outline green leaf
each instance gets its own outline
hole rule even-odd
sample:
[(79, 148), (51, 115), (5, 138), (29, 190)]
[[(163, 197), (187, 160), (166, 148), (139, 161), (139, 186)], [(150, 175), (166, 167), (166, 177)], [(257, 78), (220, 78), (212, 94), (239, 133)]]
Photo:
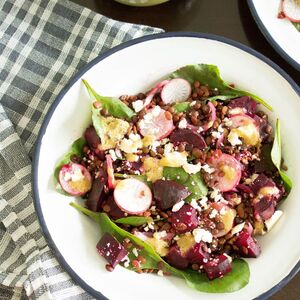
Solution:
[(213, 96), (206, 99), (212, 101), (217, 100), (224, 101), (229, 100), (233, 98), (238, 97), (238, 95), (235, 95), (234, 97), (231, 95), (216, 95), (218, 96)]
[(92, 122), (97, 134), (102, 142), (104, 141), (105, 137), (104, 125), (102, 121), (102, 117), (100, 113), (100, 109), (96, 109), (93, 105), (92, 108)]
[(145, 224), (147, 224), (154, 221), (153, 220), (151, 217), (132, 216), (130, 216), (130, 217), (126, 217), (115, 220), (116, 223), (122, 224), (126, 224), (134, 226), (139, 226)]
[[(217, 279), (211, 281), (203, 274), (201, 274), (192, 270), (179, 270), (171, 266), (162, 259), (149, 244), (145, 242), (128, 232), (122, 229), (109, 219), (106, 213), (95, 213), (73, 202), (69, 204), (93, 219), (100, 225), (102, 232), (108, 232), (121, 242), (126, 238), (128, 238), (136, 245), (142, 247), (140, 254), (147, 259), (145, 263), (141, 265), (141, 269), (145, 268), (158, 269), (158, 265), (159, 263), (163, 265), (163, 271), (185, 279), (187, 285), (196, 290), (211, 293), (223, 293), (236, 291), (244, 287), (249, 281), (250, 273), (248, 265), (244, 260), (234, 260), (232, 264), (232, 271), (224, 276), (223, 278)], [(131, 251), (129, 254), (129, 258), (135, 258)], [(133, 269), (130, 265), (127, 269)]]
[(192, 194), (188, 197), (185, 200), (189, 202), (193, 199), (198, 199), (202, 197), (200, 196), (204, 196), (207, 195), (208, 191), (207, 187), (204, 182), (203, 180), (200, 172), (191, 175), (184, 171), (184, 169), (179, 167), (178, 168), (170, 167), (164, 167), (163, 172), (163, 176), (168, 180), (173, 180), (187, 187)]
[(221, 278), (210, 280), (203, 274), (199, 274), (198, 272), (192, 270), (186, 271), (180, 271), (185, 279), (187, 283), (190, 287), (199, 291), (210, 293), (229, 293), (234, 292), (239, 290), (248, 284), (250, 276), (250, 271), (247, 262), (241, 259), (235, 259), (232, 264), (232, 271)]
[(62, 166), (66, 164), (70, 163), (71, 160), (70, 160), (73, 155), (76, 155), (82, 157), (83, 153), (83, 147), (84, 147), (86, 143), (84, 138), (80, 138), (74, 141), (69, 150), (55, 167), (54, 176), (57, 182), (58, 182), (58, 178), (59, 172)]
[(292, 22), (294, 26), (295, 26), (298, 31), (300, 31), (300, 23), (298, 22)]
[(281, 150), (281, 144), (280, 125), (280, 121), (281, 120), (277, 119), (275, 133), (273, 145), (271, 152), (271, 157), (272, 161), (278, 170), (286, 189), (288, 193), (291, 191), (293, 185), (292, 181), (285, 172), (281, 170), (281, 161), (282, 157)]
[(259, 97), (251, 93), (230, 87), (229, 85), (224, 82), (220, 75), (219, 69), (216, 66), (207, 64), (196, 64), (194, 65), (188, 65), (181, 68), (177, 70), (170, 75), (170, 78), (175, 78), (179, 77), (188, 80), (192, 85), (195, 81), (199, 81), (203, 85), (207, 85), (211, 88), (216, 88), (219, 90), (220, 94), (228, 97), (228, 99), (234, 98), (240, 96), (244, 96), (246, 95), (251, 97), (257, 102), (262, 104), (270, 110), (272, 111), (272, 107)]
[(114, 117), (124, 119), (130, 120), (135, 114), (133, 110), (132, 110), (125, 104), (120, 100), (118, 98), (112, 97), (105, 97), (98, 94), (96, 92), (89, 84), (86, 80), (82, 79), (82, 80), (86, 87), (88, 91), (91, 98), (94, 99), (102, 104), (102, 108), (106, 109), (109, 113), (111, 115)]
[(189, 107), (190, 109), (190, 103), (192, 102), (180, 102), (182, 103), (178, 103), (174, 104), (173, 108), (174, 107), (176, 113), (179, 113), (188, 111)]

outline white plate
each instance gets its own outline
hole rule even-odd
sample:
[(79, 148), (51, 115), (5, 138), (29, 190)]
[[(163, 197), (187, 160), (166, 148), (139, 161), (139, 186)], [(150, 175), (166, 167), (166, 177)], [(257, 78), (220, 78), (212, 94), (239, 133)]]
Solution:
[[(299, 147), (299, 117), (300, 113), (299, 88), (283, 71), (269, 60), (253, 50), (238, 43), (216, 36), (193, 33), (167, 33), (137, 39), (112, 49), (89, 64), (75, 76), (58, 97), (47, 115), (39, 134), (34, 160), (34, 180), (33, 184), (36, 210), (45, 235), (50, 245), (54, 250), (60, 263), (81, 286), (95, 297), (100, 298), (104, 296), (110, 299), (151, 299), (155, 298), (180, 299), (192, 299), (204, 297), (208, 299), (251, 299), (265, 293), (262, 297), (269, 296), (293, 276), (299, 268), (300, 243), (299, 239), (300, 225), (299, 219), (300, 203), (298, 196), (300, 192), (300, 185), (296, 178), (300, 168)], [(118, 96), (125, 93), (130, 94), (146, 90), (169, 73), (179, 67), (195, 63), (206, 63), (218, 65), (223, 78), (230, 83), (234, 82), (239, 88), (255, 93), (270, 103), (274, 107), (273, 119), (280, 117), (282, 125), (283, 152), (289, 169), (288, 173), (293, 180), (295, 185), (288, 199), (281, 205), (284, 215), (277, 226), (261, 240), (262, 254), (258, 259), (250, 259), (251, 278), (249, 284), (241, 290), (232, 294), (204, 294), (187, 287), (183, 280), (172, 277), (163, 278), (152, 275), (139, 275), (118, 266), (113, 273), (106, 272), (104, 259), (97, 254), (95, 246), (100, 237), (100, 230), (92, 221), (68, 205), (72, 198), (63, 196), (55, 191), (53, 179), (53, 170), (60, 157), (65, 153), (71, 143), (80, 136), (91, 121), (90, 108), (90, 101), (81, 82), (81, 78), (87, 79), (93, 87), (104, 95)]]
[(255, 20), (260, 29), (274, 49), (288, 62), (295, 68), (300, 71), (300, 33), (290, 21), (286, 19), (280, 19), (276, 17), (279, 11), (280, 0), (248, 0), (248, 4)]

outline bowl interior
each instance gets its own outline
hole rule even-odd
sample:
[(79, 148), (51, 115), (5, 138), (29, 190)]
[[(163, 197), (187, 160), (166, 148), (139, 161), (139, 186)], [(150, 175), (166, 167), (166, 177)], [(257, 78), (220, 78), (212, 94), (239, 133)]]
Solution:
[[(296, 233), (300, 231), (300, 224), (297, 211), (300, 211), (300, 202), (296, 197), (300, 192), (300, 187), (295, 176), (300, 167), (298, 130), (300, 110), (299, 97), (287, 80), (267, 64), (255, 56), (236, 47), (217, 40), (188, 36), (169, 36), (137, 43), (114, 53), (92, 66), (83, 76), (102, 95), (118, 96), (122, 94), (131, 94), (146, 90), (170, 72), (186, 64), (203, 63), (216, 64), (219, 68), (223, 79), (230, 83), (235, 83), (237, 87), (257, 94), (273, 106), (274, 112), (270, 113), (271, 119), (280, 118), (282, 126), (282, 135), (283, 151), (286, 163), (289, 167), (288, 173), (293, 180), (294, 187), (288, 199), (281, 204), (284, 216), (269, 234), (260, 239), (263, 254), (257, 259), (248, 260), (251, 271), (250, 283), (243, 289), (232, 294), (223, 294), (222, 299), (251, 299), (270, 289), (286, 276), (299, 260), (300, 246), (299, 239)], [(51, 117), (38, 149), (39, 159), (35, 169), (36, 175), (36, 199), (39, 217), (43, 224), (44, 230), (49, 232), (47, 236), (55, 246), (61, 262), (63, 260), (69, 265), (72, 276), (77, 276), (93, 289), (100, 292), (109, 299), (130, 299), (139, 293), (143, 299), (153, 299), (153, 295), (167, 295), (171, 299), (190, 299), (203, 296), (203, 294), (187, 287), (183, 280), (171, 277), (162, 278), (154, 275), (139, 275), (118, 266), (113, 273), (106, 272), (104, 259), (97, 254), (95, 246), (101, 235), (100, 228), (90, 220), (70, 207), (69, 203), (74, 198), (64, 196), (56, 192), (53, 179), (53, 171), (56, 164), (74, 140), (80, 136), (91, 121), (90, 106), (91, 102), (79, 77), (58, 103)], [(220, 299), (220, 294), (205, 294), (206, 299)]]

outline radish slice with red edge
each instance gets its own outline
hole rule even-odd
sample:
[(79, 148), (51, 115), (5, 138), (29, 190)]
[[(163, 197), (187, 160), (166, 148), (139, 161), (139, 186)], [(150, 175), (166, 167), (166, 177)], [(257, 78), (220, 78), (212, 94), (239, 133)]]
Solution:
[(193, 131), (197, 131), (199, 133), (205, 131), (206, 131), (212, 127), (216, 119), (216, 109), (214, 105), (210, 102), (208, 102), (207, 105), (209, 106), (210, 110), (210, 116), (209, 121), (205, 124), (201, 126), (196, 126), (189, 124), (187, 125), (187, 129), (188, 128)]
[(112, 160), (111, 155), (107, 154), (106, 157), (107, 168), (108, 180), (108, 185), (109, 189), (113, 189), (115, 187), (115, 183), (114, 172)]
[(162, 88), (161, 95), (162, 101), (166, 104), (170, 104), (179, 102), (183, 102), (187, 100), (191, 94), (191, 87), (190, 83), (186, 80), (181, 78), (176, 78), (171, 80)]
[(146, 115), (144, 115), (143, 119), (138, 122), (138, 126), (140, 133), (144, 136), (154, 136), (156, 140), (159, 140), (164, 138), (168, 136), (174, 129), (173, 120), (167, 116), (168, 112), (167, 112), (163, 109), (160, 108), (160, 106), (155, 106), (154, 108), (148, 111)]
[(148, 94), (144, 102), (143, 106), (141, 110), (144, 108), (147, 108), (151, 102), (156, 93), (158, 93), (169, 81), (170, 80), (165, 80), (161, 82), (156, 85)]
[(282, 3), (282, 7), (284, 14), (286, 17), (288, 19), (293, 22), (300, 22), (300, 5), (299, 1), (295, 0), (283, 0)]
[(137, 179), (131, 178), (130, 178), (119, 181), (117, 184), (114, 191), (114, 199), (119, 208), (123, 211), (129, 214), (134, 215), (140, 215), (144, 212), (150, 208), (152, 200), (152, 194), (150, 188), (143, 182)]
[(209, 179), (207, 183), (210, 187), (215, 188), (223, 192), (230, 191), (236, 187), (239, 183), (241, 178), (242, 170), (241, 163), (232, 156), (228, 154), (224, 154), (219, 150), (214, 153), (214, 155), (209, 158), (207, 162), (214, 170)]
[(63, 190), (67, 193), (73, 196), (81, 196), (88, 192), (91, 189), (92, 185), (92, 178), (88, 170), (83, 166), (79, 164), (75, 163), (68, 163), (70, 164), (63, 165), (61, 169), (60, 168), (59, 177), (58, 175), (59, 182)]

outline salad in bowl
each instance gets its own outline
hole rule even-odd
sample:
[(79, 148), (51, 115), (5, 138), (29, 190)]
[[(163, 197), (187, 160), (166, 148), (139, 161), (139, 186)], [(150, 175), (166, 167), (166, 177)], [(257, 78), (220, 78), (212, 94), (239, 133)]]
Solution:
[(283, 214), (279, 207), (281, 201), (287, 197), (293, 184), (285, 172), (286, 168), (281, 154), (280, 121), (273, 128), (267, 117), (273, 109), (259, 97), (228, 84), (223, 81), (216, 66), (203, 64), (185, 66), (173, 72), (147, 92), (143, 92), (133, 95), (122, 95), (118, 98), (101, 96), (83, 79), (84, 84), (91, 98), (92, 121), (90, 125), (72, 145), (70, 150), (58, 164), (55, 169), (58, 191), (68, 195), (82, 197), (81, 205), (72, 201), (71, 206), (95, 220), (100, 225), (103, 235), (94, 249), (107, 261), (106, 269), (111, 272), (118, 265), (139, 273), (156, 273), (161, 276), (172, 275), (183, 278), (190, 287), (203, 292), (234, 292), (248, 284), (250, 273), (246, 258), (258, 258), (262, 250), (256, 237), (268, 233)]

